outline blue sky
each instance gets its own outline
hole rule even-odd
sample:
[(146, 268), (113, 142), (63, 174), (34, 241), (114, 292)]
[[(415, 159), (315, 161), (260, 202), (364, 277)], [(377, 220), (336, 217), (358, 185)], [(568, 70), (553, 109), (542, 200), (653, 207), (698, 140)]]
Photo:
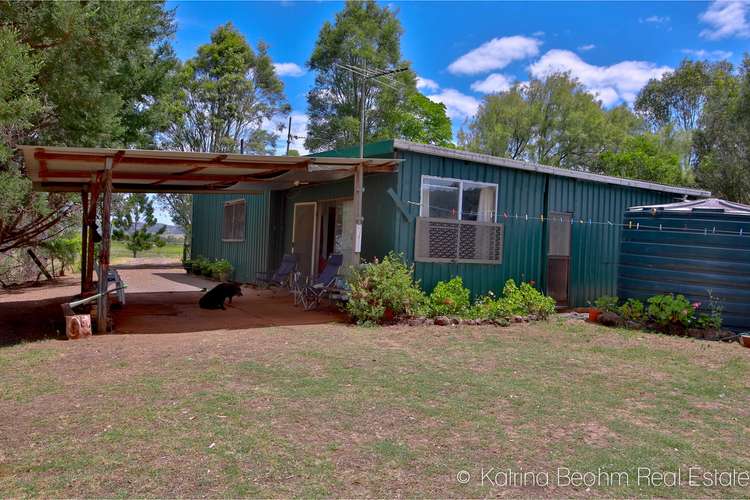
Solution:
[[(648, 79), (676, 67), (683, 58), (704, 59), (728, 58), (735, 63), (740, 62), (750, 36), (750, 3), (716, 1), (707, 2), (382, 2), (397, 11), (404, 30), (402, 45), (403, 58), (410, 61), (420, 80), (420, 90), (431, 99), (445, 103), (456, 130), (474, 113), (483, 95), (505, 89), (512, 83), (558, 70), (569, 70), (607, 106), (631, 102)], [(175, 8), (178, 29), (173, 42), (179, 58), (186, 59), (194, 56), (197, 47), (209, 41), (210, 34), (218, 25), (231, 21), (254, 47), (259, 39), (267, 42), (285, 85), (286, 95), (293, 109), (293, 133), (304, 137), (306, 118), (306, 94), (315, 78), (305, 67), (321, 26), (326, 20), (331, 21), (344, 4), (340, 2), (285, 2), (170, 2), (169, 6)], [(292, 146), (303, 151), (301, 140)]]

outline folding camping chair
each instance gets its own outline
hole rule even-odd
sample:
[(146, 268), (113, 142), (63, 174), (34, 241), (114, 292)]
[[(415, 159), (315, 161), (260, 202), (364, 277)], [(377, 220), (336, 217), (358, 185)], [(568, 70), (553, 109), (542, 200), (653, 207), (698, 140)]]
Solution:
[(270, 271), (264, 272), (258, 272), (256, 276), (256, 282), (263, 284), (268, 288), (272, 286), (285, 287), (290, 287), (290, 279), (296, 268), (297, 264), (297, 256), (294, 254), (285, 254), (278, 268), (275, 272)]
[(343, 256), (340, 254), (332, 254), (327, 261), (324, 269), (311, 283), (301, 289), (300, 295), (300, 299), (305, 310), (310, 310), (318, 307), (323, 298), (330, 295), (333, 291), (340, 289), (335, 285), (340, 278), (338, 274), (343, 262)]

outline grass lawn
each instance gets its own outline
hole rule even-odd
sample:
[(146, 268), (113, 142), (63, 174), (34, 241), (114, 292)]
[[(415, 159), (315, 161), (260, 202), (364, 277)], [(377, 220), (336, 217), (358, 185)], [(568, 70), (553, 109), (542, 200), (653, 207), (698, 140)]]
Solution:
[[(332, 325), (155, 335), (105, 336), (77, 342), (50, 341), (0, 348), (0, 496), (25, 496), (286, 496), (467, 497), (500, 495), (722, 497), (747, 496), (750, 490), (734, 482), (728, 486), (687, 485), (689, 466), (705, 471), (750, 471), (750, 350), (731, 345), (617, 330), (557, 319), (547, 323), (499, 328), (484, 327), (366, 328)], [(558, 467), (581, 472), (624, 472), (629, 476), (587, 487), (558, 486)], [(538, 481), (500, 488), (495, 472), (510, 469), (535, 473)], [(660, 472), (682, 471), (682, 486), (658, 486), (653, 475), (638, 481), (638, 467)], [(462, 469), (471, 475), (465, 485), (455, 479)]]
[[(168, 243), (162, 247), (154, 247), (145, 251), (138, 252), (137, 258), (155, 258), (164, 259), (181, 260), (183, 251), (183, 243)], [(126, 248), (124, 243), (120, 241), (111, 241), (110, 260), (112, 264), (119, 264), (126, 263), (133, 258), (131, 251)]]

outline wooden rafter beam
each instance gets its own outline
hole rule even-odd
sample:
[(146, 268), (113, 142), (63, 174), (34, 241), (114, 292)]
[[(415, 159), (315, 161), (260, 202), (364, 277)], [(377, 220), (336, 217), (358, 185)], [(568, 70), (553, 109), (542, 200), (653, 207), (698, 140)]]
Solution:
[[(270, 162), (238, 161), (226, 161), (227, 155), (220, 155), (207, 160), (148, 157), (125, 157), (126, 151), (118, 151), (114, 158), (114, 163), (125, 163), (131, 165), (165, 165), (179, 167), (215, 167), (242, 168), (263, 170), (274, 169), (305, 169), (312, 159), (304, 158), (290, 162)], [(108, 156), (102, 155), (59, 153), (53, 153), (38, 149), (33, 156), (38, 160), (47, 160), (68, 161), (101, 165)]]
[[(186, 174), (182, 175), (176, 174), (152, 173), (142, 173), (126, 172), (113, 170), (112, 174), (113, 180), (141, 180), (146, 181), (151, 180), (164, 182), (173, 181), (196, 181), (219, 182), (273, 182), (276, 178), (260, 178), (256, 177), (251, 174), (244, 175), (228, 174), (223, 175), (219, 174)], [(86, 179), (91, 176), (91, 172), (87, 171), (54, 171), (48, 172), (47, 178), (76, 179)]]

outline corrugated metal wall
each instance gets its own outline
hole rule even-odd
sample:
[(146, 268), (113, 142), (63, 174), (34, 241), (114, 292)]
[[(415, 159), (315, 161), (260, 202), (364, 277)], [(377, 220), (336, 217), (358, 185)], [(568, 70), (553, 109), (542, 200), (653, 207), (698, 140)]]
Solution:
[[(405, 151), (396, 151), (396, 155), (404, 160), (397, 174), (374, 174), (365, 176), (363, 248), (363, 258), (367, 260), (385, 255), (392, 249), (413, 260), (415, 223), (403, 214), (387, 191), (392, 188), (412, 219), (419, 214), (421, 176), (428, 175), (495, 183), (499, 185), (498, 202), (499, 221), (505, 225), (503, 260), (501, 265), (416, 263), (416, 276), (428, 292), (439, 281), (460, 275), (475, 295), (499, 290), (508, 278), (537, 282), (540, 287), (545, 288), (546, 258), (546, 225), (537, 220), (525, 220), (525, 214), (536, 217), (551, 211), (572, 212), (575, 220), (620, 222), (625, 209), (631, 206), (670, 202), (675, 199), (675, 195), (653, 191), (585, 181)], [(246, 241), (239, 243), (221, 242), (221, 225), (224, 202), (238, 197), (230, 195), (196, 195), (194, 204), (193, 255), (229, 259), (237, 270), (236, 280), (253, 281), (256, 272), (276, 265), (283, 254), (291, 249), (292, 218), (294, 203), (352, 197), (352, 179), (333, 183), (302, 187), (283, 192), (244, 196), (248, 203)], [(574, 306), (582, 306), (600, 296), (616, 293), (620, 238), (620, 232), (616, 227), (575, 223), (572, 236), (569, 303)], [(378, 157), (393, 155), (392, 143), (376, 143)]]
[[(545, 176), (540, 174), (409, 152), (400, 152), (405, 161), (398, 173), (397, 192), (414, 216), (418, 216), (422, 175), (429, 175), (494, 183), (499, 185), (498, 201), (499, 213), (543, 214), (544, 203)], [(542, 236), (541, 223), (514, 220), (504, 220), (505, 228), (502, 265), (467, 264), (415, 263), (416, 276), (427, 291), (431, 290), (438, 281), (447, 280), (456, 275), (462, 276), (465, 284), (476, 295), (492, 290), (498, 291), (509, 277), (519, 280), (540, 280), (542, 276)], [(399, 215), (396, 219), (396, 231), (394, 248), (404, 253), (409, 260), (413, 260), (415, 225)]]
[(548, 210), (554, 212), (573, 212), (574, 222), (571, 238), (570, 290), (569, 302), (571, 306), (585, 306), (588, 301), (592, 301), (603, 295), (616, 295), (617, 275), (621, 229), (613, 225), (588, 224), (588, 220), (604, 222), (622, 223), (623, 213), (628, 207), (674, 201), (674, 195), (666, 193), (560, 177), (550, 176)]
[[(193, 201), (192, 257), (202, 256), (213, 259), (228, 259), (235, 269), (233, 279), (244, 282), (253, 281), (258, 271), (266, 271), (269, 265), (268, 258), (270, 222), (269, 215), (269, 193), (254, 195), (195, 195)], [(245, 240), (241, 242), (222, 242), (223, 207), (226, 201), (235, 200), (240, 198), (246, 199), (245, 230)]]
[[(396, 216), (396, 208), (394, 202), (387, 194), (387, 189), (394, 184), (395, 178), (392, 174), (369, 174), (364, 177), (363, 210), (364, 223), (363, 227), (362, 256), (364, 260), (370, 260), (375, 257), (381, 257), (389, 252), (393, 247), (393, 221)], [(296, 188), (288, 191), (285, 196), (284, 219), (284, 252), (289, 252), (291, 248), (292, 230), (292, 220), (295, 203), (321, 201), (353, 197), (353, 180), (349, 178), (337, 182)]]

